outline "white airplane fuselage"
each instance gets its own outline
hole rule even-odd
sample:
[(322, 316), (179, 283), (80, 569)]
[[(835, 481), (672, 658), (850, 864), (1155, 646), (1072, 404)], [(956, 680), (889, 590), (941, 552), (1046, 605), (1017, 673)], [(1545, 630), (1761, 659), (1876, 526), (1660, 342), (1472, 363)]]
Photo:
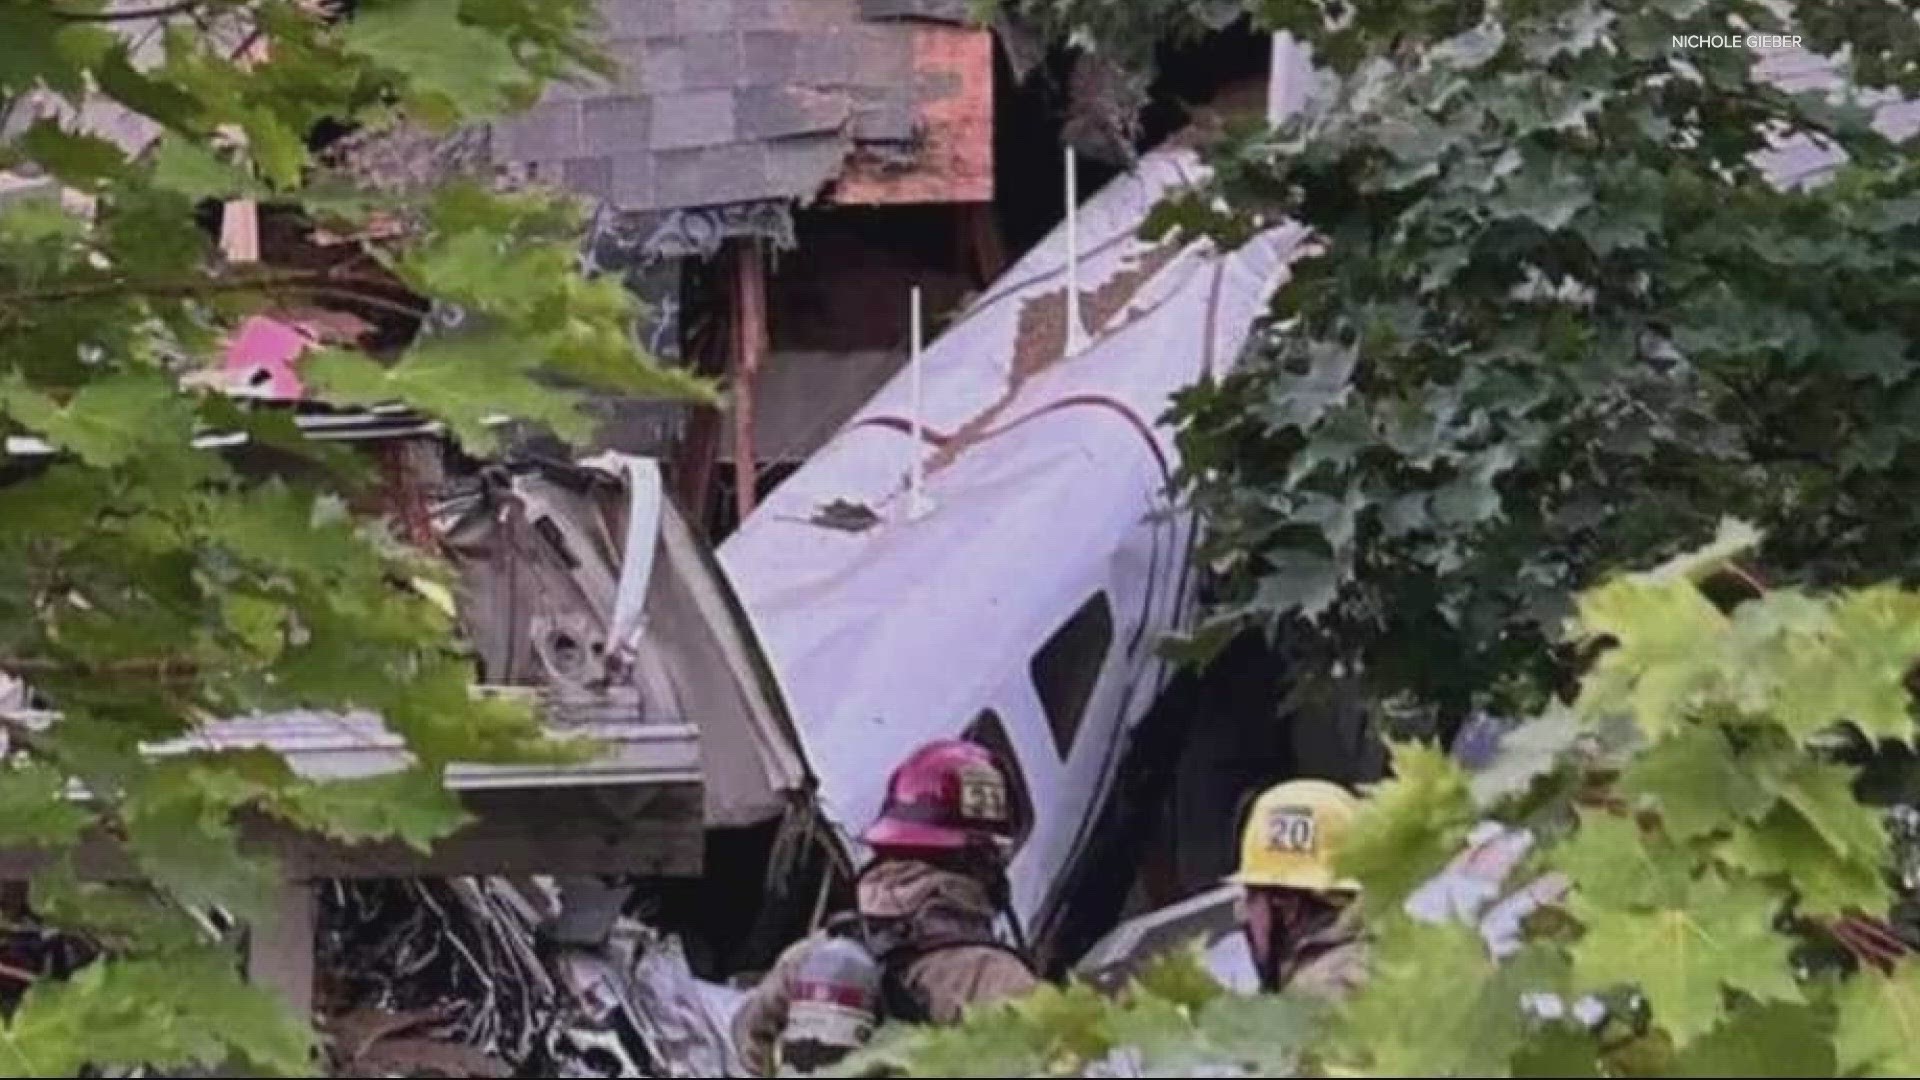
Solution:
[[(718, 553), (788, 698), (829, 821), (851, 842), (880, 809), (888, 774), (912, 749), (931, 739), (971, 733), (1014, 758), (1032, 821), (1010, 871), (1014, 909), (1030, 928), (1048, 919), (1120, 763), (1130, 731), (1153, 703), (1168, 671), (1156, 648), (1188, 615), (1191, 518), (1170, 499), (1178, 460), (1170, 431), (1160, 422), (1175, 391), (1231, 364), (1265, 308), (1298, 239), (1294, 228), (1277, 228), (1224, 256), (1206, 242), (1160, 248), (1133, 235), (1161, 195), (1204, 174), (1191, 150), (1156, 150), (1079, 208), (1084, 349), (1067, 356), (1064, 347), (1065, 228), (1033, 249), (923, 351), (917, 440), (911, 370), (903, 370), (749, 517)], [(835, 502), (871, 510), (879, 520), (851, 528), (820, 513)], [(923, 514), (910, 513), (909, 476), (916, 455), (923, 469)]]

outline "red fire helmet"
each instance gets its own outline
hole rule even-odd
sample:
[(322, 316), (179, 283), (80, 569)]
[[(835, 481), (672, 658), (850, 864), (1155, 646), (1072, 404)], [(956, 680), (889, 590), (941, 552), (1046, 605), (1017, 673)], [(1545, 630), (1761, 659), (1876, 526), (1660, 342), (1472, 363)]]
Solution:
[(990, 750), (963, 739), (936, 740), (919, 748), (896, 768), (889, 779), (885, 802), (879, 815), (862, 839), (877, 851), (957, 851), (973, 846), (989, 845), (1004, 850), (1018, 837), (1006, 775)]

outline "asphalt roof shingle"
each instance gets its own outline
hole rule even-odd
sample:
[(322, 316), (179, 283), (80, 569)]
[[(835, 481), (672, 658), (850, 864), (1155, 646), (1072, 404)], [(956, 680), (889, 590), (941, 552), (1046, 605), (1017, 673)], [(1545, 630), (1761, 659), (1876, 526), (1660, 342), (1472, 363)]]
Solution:
[(815, 197), (859, 147), (907, 151), (919, 134), (921, 94), (915, 75), (914, 22), (896, 19), (965, 18), (965, 2), (849, 0), (600, 0), (612, 51), (624, 70), (617, 85), (586, 91), (556, 89), (530, 114), (497, 124), (493, 145), (501, 164), (557, 179), (584, 194), (605, 198), (628, 212)]
[(957, 23), (965, 22), (969, 18), (968, 0), (861, 0), (861, 12), (867, 19), (914, 18)]

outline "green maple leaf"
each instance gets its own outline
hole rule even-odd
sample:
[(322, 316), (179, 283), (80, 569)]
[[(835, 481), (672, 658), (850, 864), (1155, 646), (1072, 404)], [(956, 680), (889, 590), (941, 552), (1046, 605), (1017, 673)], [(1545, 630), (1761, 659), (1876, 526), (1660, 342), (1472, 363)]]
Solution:
[(1523, 723), (1502, 737), (1495, 758), (1470, 778), (1470, 787), (1475, 803), (1484, 809), (1507, 797), (1525, 792), (1535, 779), (1554, 770), (1580, 737), (1581, 730), (1577, 717), (1557, 703), (1546, 714)]
[(159, 78), (136, 67), (127, 43), (118, 41), (102, 55), (92, 71), (103, 93), (138, 113), (174, 130), (201, 130), (205, 103), (196, 95), (164, 78)]
[(153, 280), (182, 280), (198, 274), (211, 247), (209, 237), (193, 222), (191, 204), (177, 193), (154, 188), (130, 189), (100, 210), (96, 238), (104, 240), (114, 249), (119, 268), (129, 275)]
[(1581, 810), (1579, 832), (1552, 850), (1549, 860), (1552, 866), (1567, 873), (1574, 883), (1573, 904), (1583, 915), (1618, 908), (1673, 907), (1683, 902), (1691, 887), (1692, 871), (1690, 856), (1662, 835), (1646, 833), (1633, 819), (1595, 810)]
[(1576, 636), (1585, 639), (1609, 635), (1620, 644), (1601, 655), (1582, 687), (1578, 708), (1587, 717), (1624, 707), (1629, 709), (1648, 737), (1660, 738), (1679, 724), (1698, 694), (1711, 687), (1720, 674), (1716, 650), (1727, 630), (1727, 619), (1689, 583), (1660, 584), (1643, 578), (1623, 578), (1582, 594), (1577, 604)]
[(1910, 344), (1904, 335), (1885, 330), (1851, 335), (1839, 342), (1834, 349), (1841, 370), (1853, 378), (1863, 380), (1872, 379), (1882, 387), (1890, 387), (1904, 380), (1912, 369), (1906, 355)]
[(1879, 863), (1838, 853), (1796, 808), (1779, 804), (1762, 821), (1751, 827), (1739, 829), (1716, 850), (1721, 861), (1757, 876), (1785, 878), (1797, 892), (1797, 910), (1809, 916), (1831, 916), (1853, 911), (1882, 911), (1894, 900)]
[(1329, 1004), (1306, 994), (1252, 995), (1229, 994), (1218, 996), (1203, 1006), (1193, 1022), (1201, 1037), (1222, 1056), (1235, 1060), (1259, 1075), (1274, 1076), (1294, 1075), (1304, 1048), (1310, 1047), (1331, 1022)]
[(1872, 738), (1912, 742), (1914, 735), (1911, 698), (1903, 682), (1920, 651), (1920, 597), (1883, 585), (1853, 592), (1828, 605), (1829, 618), (1804, 630), (1797, 649), (1788, 656), (1778, 711), (1784, 727), (1802, 737), (1818, 734), (1837, 723), (1851, 722)]
[(92, 821), (92, 816), (69, 799), (67, 778), (61, 771), (42, 764), (19, 763), (0, 772), (0, 843), (9, 846), (58, 846), (73, 843)]
[(1358, 358), (1354, 350), (1330, 343), (1310, 342), (1301, 347), (1309, 359), (1309, 371), (1300, 375), (1282, 375), (1275, 379), (1262, 411), (1262, 419), (1275, 429), (1292, 428), (1308, 431), (1330, 410), (1347, 400)]
[(17, 139), (19, 149), (54, 176), (74, 188), (96, 190), (103, 184), (124, 178), (128, 167), (125, 153), (113, 142), (89, 133), (66, 130), (55, 120), (40, 120)]
[(1220, 1063), (1215, 1051), (1197, 1037), (1189, 1013), (1173, 1002), (1148, 994), (1140, 994), (1131, 998), (1124, 1007), (1113, 1012), (1102, 1025), (1111, 1049), (1134, 1062), (1150, 1076), (1183, 1076), (1206, 1075), (1193, 1070)]
[(1768, 778), (1782, 800), (1793, 807), (1837, 854), (1875, 865), (1884, 864), (1888, 859), (1889, 840), (1878, 813), (1856, 801), (1853, 792), (1854, 770), (1848, 767), (1808, 761), (1786, 775)]
[(1520, 1077), (1597, 1078), (1610, 1075), (1602, 1070), (1600, 1045), (1593, 1035), (1564, 1024), (1542, 1026), (1516, 1050), (1511, 1061), (1511, 1075)]
[(205, 500), (208, 540), (239, 557), (277, 574), (326, 582), (331, 585), (372, 586), (378, 583), (383, 567), (376, 553), (361, 538), (354, 523), (342, 515), (334, 499), (276, 480), (235, 493), (209, 497)]
[(532, 708), (523, 702), (497, 697), (476, 699), (469, 691), (472, 671), (461, 661), (445, 659), (421, 666), (415, 673), (405, 695), (385, 703), (382, 714), (389, 727), (402, 735), (421, 761), (430, 766), (456, 762), (476, 764), (505, 763), (577, 763), (591, 758), (599, 748), (589, 740), (549, 741)]
[(246, 171), (223, 161), (207, 147), (170, 133), (160, 139), (154, 151), (153, 183), (157, 186), (195, 200), (256, 197), (264, 191)]
[(1810, 711), (1794, 707), (1790, 697), (1803, 692), (1795, 683), (1826, 663), (1831, 651), (1826, 646), (1831, 619), (1828, 603), (1793, 590), (1775, 590), (1758, 599), (1741, 604), (1734, 612), (1721, 656), (1722, 671), (1729, 675), (1723, 687), (1731, 703), (1747, 715), (1773, 717), (1791, 732), (1806, 725), (1822, 731), (1833, 723), (1832, 719), (1799, 720), (1798, 715)]
[(1366, 505), (1367, 499), (1356, 491), (1348, 490), (1340, 499), (1314, 491), (1304, 491), (1296, 494), (1293, 514), (1294, 520), (1303, 524), (1310, 524), (1319, 531), (1328, 549), (1338, 555), (1343, 555), (1351, 549), (1359, 514)]
[(1840, 1068), (1850, 1075), (1909, 1076), (1920, 1074), (1920, 968), (1910, 961), (1900, 964), (1890, 976), (1866, 970), (1846, 980), (1836, 995), (1838, 1021), (1833, 1040), (1835, 1054)]
[(1693, 1077), (1797, 1077), (1834, 1075), (1833, 1017), (1811, 1005), (1771, 1003), (1757, 1006), (1743, 1006), (1731, 1012), (1723, 1022), (1675, 1057), (1666, 1075)]
[(255, 108), (242, 113), (240, 122), (247, 135), (249, 155), (262, 177), (279, 189), (291, 189), (297, 186), (311, 158), (301, 129), (292, 125), (273, 111)]
[(44, 80), (62, 93), (74, 93), (84, 89), (82, 71), (66, 61), (60, 41), (62, 33), (72, 28), (55, 18), (55, 13), (45, 5), (23, 4), (0, 5), (0, 90), (7, 90), (6, 96), (21, 92)]
[[(526, 245), (531, 251), (514, 244), (514, 238), (496, 231), (474, 228), (435, 238), (431, 245), (412, 253), (399, 269), (414, 286), (435, 296), (476, 309), (479, 313), (525, 317), (547, 290), (543, 272), (563, 271), (576, 255), (558, 244)], [(502, 274), (503, 263), (511, 267), (511, 273)]]
[(147, 949), (158, 955), (188, 951), (206, 943), (205, 926), (180, 906), (162, 901), (146, 884), (82, 882), (74, 878), (69, 866), (57, 865), (37, 874), (30, 883), (31, 909), (51, 927), (77, 929), (94, 936), (110, 949), (125, 952)]
[(1104, 1023), (1117, 1005), (1084, 984), (1074, 983), (1053, 993), (1049, 986), (998, 1009), (969, 1010), (966, 1018), (977, 1034), (991, 1036), (996, 1018), (1012, 1021), (1002, 1030), (1049, 1058), (1062, 1054), (1085, 1061), (1102, 1055), (1113, 1047)]
[(157, 449), (176, 457), (192, 436), (193, 412), (186, 400), (156, 372), (137, 373), (127, 372), (91, 382), (81, 389), (63, 406), (44, 393), (18, 383), (0, 385), (0, 413), (9, 413), (24, 426), (81, 457), (88, 464), (106, 468), (125, 463), (137, 455)]
[(1280, 614), (1296, 612), (1310, 620), (1327, 611), (1337, 598), (1343, 575), (1340, 565), (1317, 550), (1295, 547), (1279, 547), (1268, 551), (1264, 556), (1267, 566), (1261, 577), (1254, 601), (1258, 607)]
[(1047, 984), (1019, 998), (968, 1007), (959, 1024), (939, 1027), (884, 1026), (867, 1046), (824, 1072), (827, 1076), (867, 1076), (877, 1066), (892, 1075), (978, 1077), (1045, 1075), (1064, 1063), (1074, 1066), (1100, 1058), (1112, 1048), (1107, 1026), (1120, 1006), (1081, 983), (1063, 988)]
[(1686, 841), (1724, 827), (1731, 821), (1756, 819), (1772, 807), (1777, 795), (1739, 759), (1723, 734), (1711, 725), (1691, 725), (1671, 735), (1638, 756), (1620, 778), (1621, 791), (1657, 806), (1666, 829), (1676, 839)]
[(249, 762), (239, 762), (240, 768), (221, 767), (185, 758), (154, 766), (134, 780), (122, 809), (128, 849), (144, 875), (187, 903), (221, 905), (248, 919), (266, 918), (279, 876), (272, 859), (242, 850), (234, 811), (265, 793), (265, 785), (247, 775)]
[(387, 368), (365, 357), (336, 350), (323, 351), (304, 362), (301, 374), (330, 400), (343, 404), (372, 405), (404, 402), (444, 421), (469, 449), (483, 452), (497, 447), (498, 435), (489, 421), (497, 417), (544, 423), (563, 439), (579, 442), (591, 436), (594, 427), (574, 396), (560, 393), (532, 378), (530, 370), (538, 359), (526, 342), (503, 334), (482, 337), (432, 340), (414, 347), (396, 364)]
[(1224, 994), (1226, 989), (1207, 971), (1200, 946), (1196, 942), (1184, 948), (1171, 950), (1155, 958), (1134, 977), (1132, 985), (1137, 991), (1188, 1008), (1199, 1008)]
[(1469, 526), (1481, 523), (1498, 516), (1503, 502), (1493, 482), (1514, 464), (1515, 453), (1511, 446), (1500, 444), (1486, 451), (1475, 454), (1461, 465), (1457, 478), (1434, 492), (1430, 506), (1434, 519), (1442, 524), (1456, 526)]
[(307, 1075), (314, 1042), (305, 1023), (292, 1017), (268, 991), (245, 984), (228, 949), (217, 947), (149, 959), (96, 961), (66, 980), (46, 980), (33, 985), (0, 1031), (0, 1060), (13, 1075), (76, 1075), (87, 1065), (173, 1068), (237, 1066), (276, 1075)]
[[(1372, 444), (1372, 433), (1363, 410), (1349, 406), (1339, 406), (1330, 410), (1311, 431), (1305, 443), (1293, 456), (1286, 475), (1286, 487), (1293, 489), (1324, 471), (1330, 475), (1349, 466), (1358, 453)], [(1424, 510), (1416, 516), (1411, 507), (1400, 511), (1401, 518), (1425, 520)], [(1401, 524), (1401, 531), (1411, 531), (1413, 525), (1408, 521)], [(1426, 497), (1420, 495), (1422, 507)]]
[(68, 248), (72, 243), (85, 237), (87, 230), (85, 222), (78, 216), (66, 210), (55, 195), (41, 195), (19, 198), (0, 206), (0, 242), (11, 246)]
[(408, 769), (376, 776), (292, 785), (273, 794), (273, 811), (292, 822), (349, 843), (372, 839), (396, 838), (423, 853), (431, 851), (432, 845), (470, 820), (458, 797), (444, 786), (442, 775), (420, 769)]
[(1559, 159), (1554, 160), (1512, 177), (1497, 197), (1488, 204), (1490, 209), (1503, 215), (1527, 220), (1550, 232), (1562, 229), (1581, 211), (1593, 202), (1593, 193), (1588, 183), (1577, 174), (1561, 167)]
[(1392, 910), (1453, 857), (1476, 815), (1464, 772), (1445, 753), (1417, 743), (1391, 744), (1393, 779), (1382, 784), (1363, 805), (1362, 810), (1334, 855), (1338, 873), (1358, 879), (1364, 885), (1360, 900), (1370, 912)]
[[(325, 594), (307, 597), (297, 616), (307, 639), (285, 650), (273, 667), (274, 681), (286, 704), (395, 709), (419, 692), (410, 682), (416, 658), (411, 651), (427, 644), (427, 623), (415, 631), (405, 625), (414, 604), (389, 589), (393, 611), (382, 616), (370, 613), (387, 607), (372, 608), (357, 594)], [(445, 692), (436, 682), (426, 691), (433, 704), (416, 703), (410, 708), (438, 710)]]
[(285, 644), (285, 632), (289, 611), (284, 603), (241, 593), (233, 593), (221, 598), (222, 627), (256, 659), (269, 661), (280, 653)]
[(1503, 960), (1495, 960), (1474, 928), (1451, 922), (1435, 926), (1397, 919), (1377, 928), (1376, 958), (1368, 981), (1343, 1008), (1336, 1042), (1349, 1061), (1364, 1061), (1366, 1072), (1377, 1075), (1476, 1076), (1502, 1075), (1529, 1028), (1529, 1019), (1519, 1000), (1525, 993), (1558, 993), (1566, 989), (1566, 960), (1555, 950), (1531, 947)]
[(416, 93), (434, 98), (454, 115), (488, 115), (504, 109), (510, 103), (510, 91), (524, 81), (509, 44), (501, 35), (484, 31), (461, 20), (461, 0), (386, 0), (378, 5), (366, 4), (356, 15), (342, 36), (346, 48), (394, 72), (403, 73)]
[(1771, 930), (1780, 902), (1770, 890), (1750, 879), (1730, 883), (1710, 874), (1693, 882), (1683, 903), (1642, 912), (1602, 908), (1582, 912), (1588, 930), (1573, 949), (1574, 976), (1579, 987), (1597, 992), (1624, 985), (1636, 985), (1649, 1001), (1655, 1020), (1682, 1050), (1720, 1022), (1727, 988), (1742, 991), (1761, 1001), (1802, 1002), (1790, 962), (1791, 940)]

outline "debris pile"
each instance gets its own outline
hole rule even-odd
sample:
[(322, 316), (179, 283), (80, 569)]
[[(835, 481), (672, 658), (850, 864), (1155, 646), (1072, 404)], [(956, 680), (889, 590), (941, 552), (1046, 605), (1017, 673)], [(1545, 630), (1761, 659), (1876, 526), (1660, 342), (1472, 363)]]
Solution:
[[(735, 995), (694, 978), (678, 942), (619, 912), (629, 890), (586, 881), (583, 888), (556, 887), (551, 881), (513, 882), (500, 878), (326, 883), (321, 894), (317, 1019), (327, 1039), (331, 1075), (431, 1077), (476, 1076), (628, 1077), (725, 1075), (730, 1069), (725, 1017)], [(582, 924), (596, 924), (599, 934), (581, 933)]]

